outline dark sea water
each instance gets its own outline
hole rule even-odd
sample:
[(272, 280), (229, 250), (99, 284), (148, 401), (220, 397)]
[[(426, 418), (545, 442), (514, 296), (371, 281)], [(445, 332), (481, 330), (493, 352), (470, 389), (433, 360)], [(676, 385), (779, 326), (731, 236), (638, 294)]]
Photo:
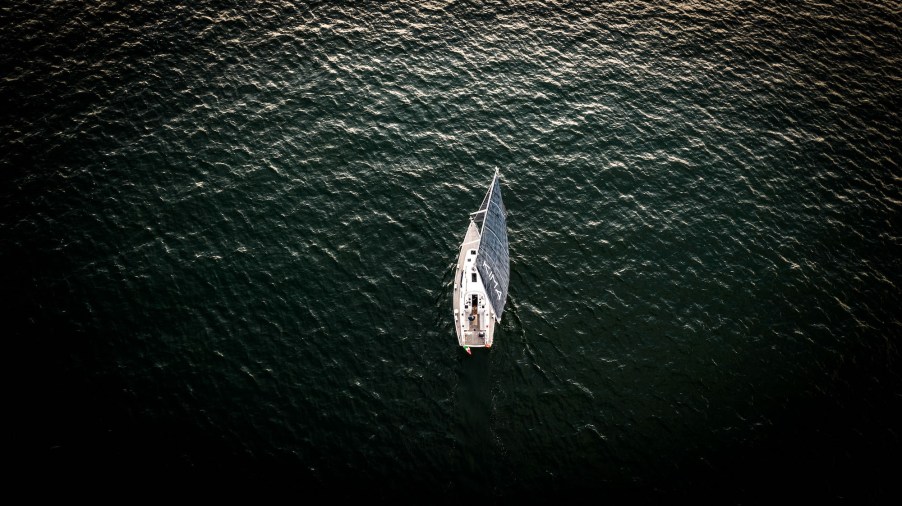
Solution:
[[(871, 504), (899, 496), (902, 402), (900, 355), (902, 160), (902, 10), (894, 1), (758, 2), (220, 2), (44, 1), (0, 6), (0, 257), (9, 398), (5, 412), (17, 453), (7, 461), (46, 490), (69, 480), (94, 491), (124, 482), (146, 491), (201, 482), (223, 492), (244, 485), (296, 492), (295, 498), (364, 496), (373, 501), (462, 503), (585, 498), (589, 502), (696, 498), (725, 503), (769, 502), (775, 498)], [(492, 349), (463, 353), (451, 327), (451, 279), (458, 246), (497, 166), (501, 170), (510, 238), (510, 297)]]

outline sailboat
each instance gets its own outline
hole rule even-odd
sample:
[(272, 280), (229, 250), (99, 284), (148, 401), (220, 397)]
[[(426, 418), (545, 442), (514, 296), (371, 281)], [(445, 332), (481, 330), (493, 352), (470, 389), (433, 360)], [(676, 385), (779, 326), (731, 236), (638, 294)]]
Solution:
[(468, 229), (460, 248), (454, 279), (453, 302), (454, 325), (459, 343), (470, 354), (470, 348), (484, 347), (492, 347), (496, 321), (500, 322), (506, 301), (509, 283), (509, 257), (505, 207), (502, 200), (499, 171), (496, 169), (493, 179), (478, 211), (471, 213)]

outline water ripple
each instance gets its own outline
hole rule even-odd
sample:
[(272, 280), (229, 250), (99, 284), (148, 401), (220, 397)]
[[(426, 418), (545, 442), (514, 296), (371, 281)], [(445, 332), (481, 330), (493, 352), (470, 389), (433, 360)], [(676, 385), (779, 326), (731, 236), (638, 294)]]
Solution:
[[(0, 91), (4, 104), (0, 238), (4, 285), (19, 298), (8, 307), (15, 340), (34, 343), (39, 414), (31, 453), (66, 465), (99, 454), (91, 469), (109, 469), (101, 460), (188, 470), (287, 468), (316, 490), (339, 480), (397, 495), (518, 499), (598, 492), (662, 496), (695, 495), (715, 481), (717, 498), (755, 499), (761, 482), (818, 492), (818, 497), (871, 497), (892, 490), (875, 466), (898, 449), (898, 336), (900, 159), (898, 9), (886, 2), (792, 4), (729, 3), (411, 2), (356, 4), (187, 5), (157, 1), (124, 10), (116, 2), (54, 2), (3, 8)], [(455, 345), (450, 318), (452, 260), (494, 167), (501, 168), (511, 244), (511, 296), (493, 350), (467, 358)]]

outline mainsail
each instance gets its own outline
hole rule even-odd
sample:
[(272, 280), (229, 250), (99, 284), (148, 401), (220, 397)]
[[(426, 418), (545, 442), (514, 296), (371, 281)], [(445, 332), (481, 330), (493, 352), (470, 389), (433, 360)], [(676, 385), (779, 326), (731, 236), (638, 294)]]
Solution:
[(506, 301), (509, 283), (509, 263), (508, 240), (506, 222), (506, 210), (502, 201), (499, 177), (497, 170), (488, 192), (474, 219), (480, 230), (481, 237), (476, 260), (477, 268), (490, 299), (495, 315), (495, 320), (500, 321)]

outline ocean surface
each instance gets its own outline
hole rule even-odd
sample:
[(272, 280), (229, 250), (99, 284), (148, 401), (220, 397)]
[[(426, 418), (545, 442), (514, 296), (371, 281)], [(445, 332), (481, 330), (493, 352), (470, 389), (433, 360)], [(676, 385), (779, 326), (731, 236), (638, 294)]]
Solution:
[[(902, 373), (900, 369), (902, 254), (902, 10), (896, 1), (538, 2), (147, 2), (49, 0), (0, 6), (0, 258), (10, 434), (16, 471), (47, 486), (71, 480), (86, 490), (121, 482), (159, 491), (176, 482), (266, 489), (405, 502), (438, 503), (697, 498), (722, 503), (768, 502), (775, 498), (868, 503), (899, 497), (902, 472)], [(501, 171), (511, 255), (509, 299), (492, 348), (468, 355), (456, 344), (451, 311), (453, 264), (468, 224), (497, 168)]]

